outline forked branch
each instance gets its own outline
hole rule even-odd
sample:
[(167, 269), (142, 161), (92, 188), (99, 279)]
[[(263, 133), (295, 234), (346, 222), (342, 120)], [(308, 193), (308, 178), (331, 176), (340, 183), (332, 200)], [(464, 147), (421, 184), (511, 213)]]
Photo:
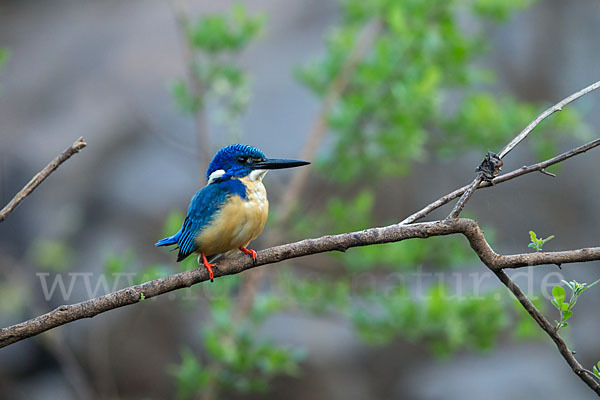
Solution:
[[(600, 145), (600, 139), (596, 139), (588, 143), (575, 148), (542, 162), (526, 166), (520, 168), (494, 178), (491, 182), (484, 181), (479, 183), (476, 189), (487, 188), (533, 172), (543, 172), (546, 168), (588, 151)], [(409, 224), (423, 218), (435, 210), (463, 195), (470, 187), (470, 185), (465, 185), (431, 203), (422, 209), (403, 220), (400, 224)]]
[[(572, 102), (596, 89), (600, 88), (600, 80), (567, 97), (546, 110), (539, 115), (524, 129), (500, 151), (499, 155), (493, 155), (500, 161), (515, 147), (523, 140), (527, 137), (527, 135), (545, 119), (557, 111), (561, 111), (564, 106)], [(480, 172), (461, 196), (459, 200), (447, 218), (458, 218), (465, 205), (471, 197), (476, 189), (484, 179), (484, 175)]]

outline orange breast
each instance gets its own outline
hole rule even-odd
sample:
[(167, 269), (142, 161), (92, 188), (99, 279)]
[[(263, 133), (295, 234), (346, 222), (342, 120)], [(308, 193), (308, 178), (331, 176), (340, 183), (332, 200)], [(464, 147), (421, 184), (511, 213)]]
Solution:
[(246, 201), (237, 195), (232, 196), (213, 219), (211, 224), (203, 229), (196, 238), (197, 252), (202, 252), (208, 255), (220, 254), (246, 246), (262, 232), (268, 216), (268, 202), (265, 188), (261, 181), (253, 181), (247, 178), (241, 178), (247, 189)]

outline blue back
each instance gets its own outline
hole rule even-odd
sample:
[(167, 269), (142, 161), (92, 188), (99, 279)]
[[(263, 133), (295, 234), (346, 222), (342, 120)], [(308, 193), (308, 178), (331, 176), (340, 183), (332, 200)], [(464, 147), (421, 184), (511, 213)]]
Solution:
[(229, 180), (214, 183), (203, 188), (196, 193), (191, 200), (187, 215), (181, 230), (182, 234), (178, 240), (179, 250), (178, 261), (183, 259), (195, 251), (197, 247), (194, 239), (202, 229), (210, 223), (215, 215), (226, 202), (231, 195), (238, 195), (246, 200), (246, 189), (243, 183), (239, 180), (227, 179)]
[(179, 244), (179, 252), (177, 261), (183, 260), (195, 251), (197, 247), (195, 239), (199, 232), (211, 222), (215, 215), (223, 206), (231, 196), (236, 195), (246, 200), (246, 189), (243, 183), (237, 179), (226, 179), (228, 180), (218, 182), (208, 185), (197, 192), (193, 197), (189, 206), (186, 218), (180, 230), (174, 235), (157, 242), (156, 246)]

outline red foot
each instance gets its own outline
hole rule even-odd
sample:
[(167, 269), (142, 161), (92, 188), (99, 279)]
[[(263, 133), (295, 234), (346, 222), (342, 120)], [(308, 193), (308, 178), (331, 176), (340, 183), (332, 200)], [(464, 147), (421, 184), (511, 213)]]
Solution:
[(248, 249), (244, 247), (240, 247), (239, 249), (246, 254), (251, 255), (254, 262), (255, 259), (256, 261), (257, 255), (256, 251), (252, 250), (253, 249)]
[(208, 263), (205, 253), (201, 253), (201, 256), (203, 264), (208, 270), (209, 274), (210, 280), (212, 283), (214, 281), (214, 277), (212, 268), (215, 265)]

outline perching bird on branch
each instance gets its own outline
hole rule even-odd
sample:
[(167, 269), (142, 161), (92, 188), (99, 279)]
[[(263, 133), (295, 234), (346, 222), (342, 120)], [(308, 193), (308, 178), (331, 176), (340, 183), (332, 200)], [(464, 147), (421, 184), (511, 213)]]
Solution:
[(155, 246), (178, 245), (179, 252), (177, 262), (181, 261), (193, 253), (199, 253), (198, 261), (208, 269), (211, 282), (214, 278), (212, 267), (215, 265), (209, 263), (208, 258), (238, 250), (250, 255), (255, 259), (257, 255), (256, 251), (246, 248), (250, 242), (260, 235), (266, 222), (268, 214), (268, 201), (262, 180), (269, 169), (281, 169), (301, 166), (311, 164), (305, 161), (267, 158), (261, 150), (250, 146), (237, 144), (225, 147), (218, 151), (212, 160), (206, 174), (208, 184), (196, 193), (191, 200), (187, 215), (182, 227), (176, 234), (158, 241)]

